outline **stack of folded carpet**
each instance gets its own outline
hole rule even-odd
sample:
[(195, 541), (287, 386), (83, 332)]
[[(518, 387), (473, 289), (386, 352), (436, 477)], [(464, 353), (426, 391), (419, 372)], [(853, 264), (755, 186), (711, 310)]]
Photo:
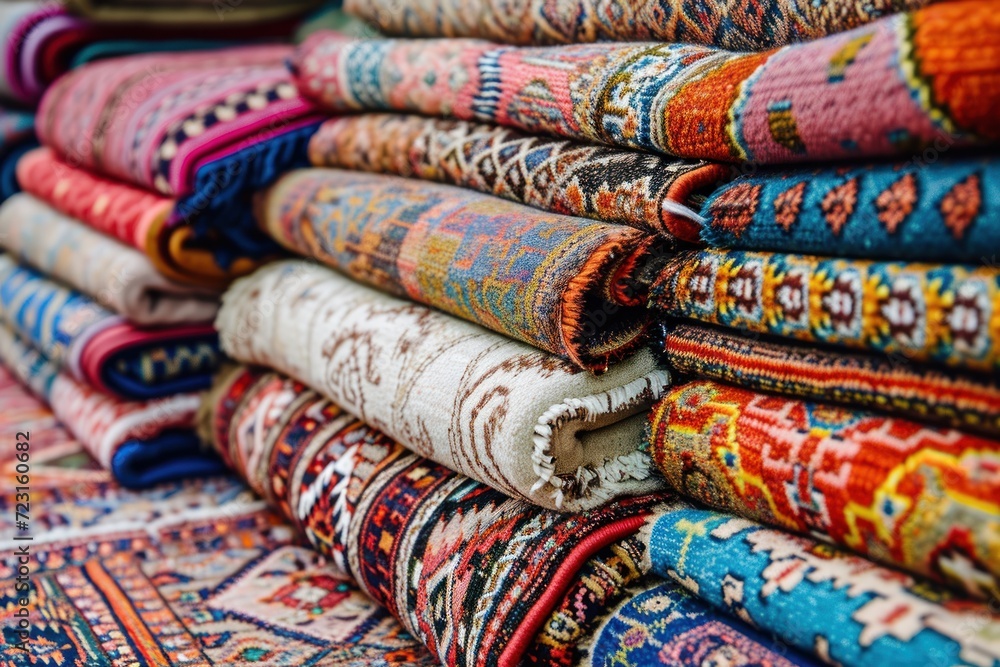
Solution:
[[(203, 17), (150, 3), (141, 11), (158, 29), (140, 31), (127, 11), (118, 12), (116, 3), (75, 3), (76, 17), (64, 9), (24, 2), (3, 7), (13, 22), (5, 33), (10, 94), (24, 104), (42, 98), (33, 121), (10, 128), (11, 160), (4, 165), (25, 192), (8, 197), (0, 212), (0, 307), (2, 359), (52, 407), (62, 422), (124, 486), (142, 487), (166, 480), (214, 473), (222, 469), (218, 457), (200, 443), (193, 429), (200, 392), (208, 387), (221, 359), (213, 322), (223, 286), (277, 248), (253, 229), (249, 197), (283, 170), (305, 162), (305, 141), (316, 125), (311, 105), (300, 98), (284, 63), (292, 48), (282, 44), (235, 46), (199, 41), (117, 44), (107, 41), (118, 34), (211, 35), (233, 40), (288, 35), (307, 3), (281, 8), (278, 3), (259, 3), (241, 9), (238, 26), (222, 26), (207, 3)], [(32, 66), (54, 68), (52, 77), (37, 79), (30, 95), (11, 73), (29, 71)], [(29, 133), (32, 123), (43, 146), (16, 156), (13, 144), (19, 129)], [(110, 58), (134, 50), (142, 54)]]
[(199, 401), (198, 391), (206, 387), (219, 361), (218, 340), (210, 322), (218, 306), (218, 294), (173, 283), (157, 274), (145, 257), (58, 213), (26, 194), (17, 194), (0, 206), (0, 244), (9, 252), (0, 258), (0, 360), (52, 407), (59, 419), (124, 486), (142, 487), (166, 480), (220, 471), (219, 461), (201, 446), (192, 428)]
[[(346, 9), (398, 39), (359, 39), (321, 31), (296, 48), (256, 44), (209, 51), (139, 54), (85, 64), (59, 77), (42, 98), (34, 123), (42, 146), (17, 158), (19, 193), (0, 207), (0, 359), (121, 482), (136, 486), (213, 469), (217, 455), (296, 530), (313, 554), (267, 532), (278, 520), (255, 504), (250, 535), (200, 537), (185, 559), (221, 543), (222, 556), (194, 576), (161, 559), (174, 543), (159, 537), (136, 594), (166, 597), (181, 623), (151, 643), (210, 660), (315, 665), (333, 657), (454, 665), (955, 664), (1000, 667), (1000, 267), (1000, 176), (994, 144), (1000, 137), (1000, 7), (995, 0), (882, 1), (525, 0), (347, 0)], [(75, 0), (67, 6), (103, 25), (146, 20), (128, 0)], [(212, 5), (241, 21), (274, 17), (274, 2)], [(168, 15), (208, 23), (202, 1)], [(112, 577), (136, 575), (135, 562), (102, 565)], [(259, 644), (229, 617), (261, 624)], [(57, 585), (89, 565), (73, 556)], [(330, 655), (309, 653), (325, 637)]]
[[(230, 288), (217, 322), (224, 351), (243, 364), (219, 378), (203, 410), (202, 431), (237, 470), (446, 664), (697, 664), (720, 658), (775, 664), (893, 664), (935, 654), (949, 664), (998, 664), (1000, 620), (985, 601), (998, 598), (1000, 452), (993, 344), (997, 337), (997, 269), (958, 266), (998, 239), (992, 155), (968, 152), (999, 137), (992, 117), (1000, 101), (1000, 28), (990, 2), (902, 3), (863, 15), (773, 1), (754, 16), (734, 2), (708, 17), (684, 3), (526, 3), (516, 12), (489, 4), (414, 0), (347, 6), (389, 31), (436, 40), (358, 40), (318, 33), (300, 47), (292, 64), (301, 92), (333, 113), (364, 112), (328, 119), (310, 141), (311, 168), (288, 173), (258, 198), (258, 224), (283, 247), (317, 262), (286, 262), (264, 268)], [(504, 46), (478, 37), (530, 44), (656, 37), (680, 42)], [(666, 365), (657, 368), (642, 349), (651, 326)], [(829, 166), (779, 167), (807, 161)]]
[[(32, 130), (32, 111), (48, 87), (61, 75), (84, 64), (125, 54), (167, 52), (232, 46), (244, 42), (272, 41), (288, 37), (303, 12), (320, 4), (319, 0), (279, 3), (269, 1), (228, 3), (196, 2), (186, 9), (174, 7), (172, 2), (143, 2), (138, 7), (126, 2), (109, 2), (84, 0), (60, 3), (37, 0), (8, 0), (0, 4), (0, 119), (2, 139), (0, 147), (0, 202), (17, 189), (12, 170), (19, 156), (36, 144)], [(151, 67), (147, 73), (153, 75), (157, 68)]]

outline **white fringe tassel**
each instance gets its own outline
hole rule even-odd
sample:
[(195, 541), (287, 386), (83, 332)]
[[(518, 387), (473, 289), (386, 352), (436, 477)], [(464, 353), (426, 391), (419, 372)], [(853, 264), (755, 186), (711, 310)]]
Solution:
[(539, 478), (532, 488), (532, 493), (549, 486), (557, 508), (561, 508), (566, 498), (582, 498), (593, 497), (603, 501), (613, 497), (613, 485), (630, 479), (643, 480), (649, 478), (652, 462), (647, 452), (637, 450), (607, 461), (599, 467), (589, 465), (579, 467), (575, 472), (556, 475), (556, 464), (552, 443), (554, 435), (569, 422), (594, 422), (598, 417), (629, 411), (638, 406), (648, 406), (662, 397), (670, 385), (670, 372), (660, 369), (627, 384), (602, 393), (580, 398), (569, 398), (547, 410), (539, 419), (534, 431), (533, 469)]

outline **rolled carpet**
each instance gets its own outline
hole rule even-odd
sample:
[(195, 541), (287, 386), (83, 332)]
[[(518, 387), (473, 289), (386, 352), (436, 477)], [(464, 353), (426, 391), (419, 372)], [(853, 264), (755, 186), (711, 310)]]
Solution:
[(201, 432), (249, 484), (290, 518), (313, 546), (355, 579), (372, 598), (387, 607), (444, 665), (516, 665), (577, 574), (590, 558), (609, 545), (634, 534), (644, 517), (665, 501), (659, 496), (622, 500), (587, 514), (564, 514), (543, 510), (507, 496), (413, 453), (303, 385), (270, 371), (240, 367), (220, 377), (206, 401), (199, 421)]
[(91, 228), (63, 215), (27, 193), (20, 193), (0, 205), (0, 245), (19, 260), (81, 292), (135, 324), (142, 326), (204, 323), (213, 321), (219, 305), (219, 292), (175, 283), (161, 275), (144, 255)]
[(674, 490), (718, 509), (844, 546), (872, 559), (947, 583), (971, 596), (1000, 599), (1000, 443), (948, 429), (933, 429), (916, 422), (749, 391), (709, 381), (696, 381), (673, 389), (650, 413), (649, 445), (652, 456)]
[(958, 0), (888, 17), (853, 30), (769, 52), (747, 54), (688, 44), (608, 43), (536, 47), (505, 46), (471, 39), (352, 41), (331, 33), (314, 34), (299, 48), (293, 64), (301, 91), (333, 111), (394, 110), (496, 123), (528, 131), (648, 150), (684, 157), (730, 162), (781, 163), (897, 155), (911, 157), (931, 146), (939, 153), (950, 148), (996, 141), (1000, 135), (994, 111), (1000, 104), (1000, 17), (992, 0)]
[(216, 323), (224, 351), (235, 360), (272, 367), (320, 391), (344, 408), (415, 452), (506, 493), (545, 507), (573, 511), (596, 507), (616, 497), (658, 490), (662, 482), (651, 475), (653, 465), (642, 447), (645, 411), (668, 389), (669, 373), (656, 368), (652, 354), (645, 350), (596, 377), (553, 356), (426, 307), (396, 299), (363, 286), (322, 267), (303, 262), (274, 263), (235, 283), (226, 294)]
[(1000, 618), (986, 604), (953, 595), (944, 589), (804, 537), (764, 527), (749, 520), (702, 509), (680, 508), (666, 511), (648, 521), (641, 534), (648, 536), (650, 563), (654, 572), (677, 582), (708, 603), (756, 626), (761, 632), (791, 646), (813, 654), (825, 663), (877, 667), (905, 664), (924, 664), (935, 655), (947, 664), (992, 667), (1000, 663)]
[(994, 250), (1000, 247), (1000, 159), (992, 157), (938, 158), (938, 151), (929, 148), (931, 161), (920, 159), (903, 164), (874, 164), (847, 168), (819, 167), (807, 169), (763, 169), (741, 176), (715, 190), (700, 211), (706, 222), (700, 238), (711, 247), (826, 255), (840, 257), (974, 263), (995, 261)]
[(993, 437), (1000, 437), (1000, 385), (989, 377), (968, 375), (910, 363), (905, 359), (866, 353), (845, 352), (834, 348), (800, 344), (753, 335), (746, 335), (724, 328), (686, 324), (666, 326), (662, 344), (665, 360), (677, 373), (724, 381), (747, 389), (779, 393), (794, 398), (834, 402), (868, 410), (875, 410), (919, 421), (936, 423)]
[(923, 7), (931, 0), (880, 0), (860, 6), (852, 0), (832, 0), (810, 3), (793, 0), (764, 0), (750, 4), (742, 0), (725, 0), (707, 3), (694, 0), (530, 0), (515, 3), (488, 0), (345, 0), (345, 9), (359, 18), (373, 22), (386, 34), (420, 37), (477, 37), (508, 44), (570, 44), (600, 41), (658, 41), (713, 45), (736, 51), (754, 51), (813, 39), (868, 23), (888, 14)]
[(590, 218), (659, 233), (666, 237), (699, 242), (700, 228), (695, 197), (710, 194), (718, 183), (729, 179), (730, 169), (722, 165), (665, 158), (646, 153), (527, 134), (499, 126), (410, 115), (373, 113), (332, 119), (324, 123), (310, 141), (310, 159), (313, 165), (383, 173), (442, 182), (505, 198), (559, 214)]
[(181, 394), (146, 402), (125, 401), (103, 393), (72, 378), (33, 348), (27, 345), (5, 326), (0, 326), (0, 360), (24, 384), (49, 405), (58, 419), (124, 487), (143, 488), (163, 482), (217, 474), (226, 469), (214, 452), (202, 446), (194, 428), (200, 397), (196, 394)]
[(8, 254), (0, 255), (0, 320), (23, 337), (25, 341), (74, 378), (103, 392), (131, 400), (144, 400), (203, 389), (209, 386), (220, 359), (217, 335), (211, 325), (185, 325), (162, 328), (140, 328), (107, 310), (91, 299), (15, 262)]
[(189, 225), (194, 237), (185, 241), (193, 244), (203, 237), (223, 236), (226, 242), (211, 245), (219, 272), (226, 272), (237, 258), (258, 258), (276, 249), (255, 227), (250, 204), (251, 194), (272, 182), (285, 170), (307, 164), (307, 141), (322, 119), (313, 106), (300, 97), (283, 62), (292, 54), (288, 45), (261, 45), (213, 51), (141, 55), (110, 59), (83, 66), (60, 78), (45, 94), (35, 120), (40, 140), (71, 166), (93, 171), (177, 200), (164, 224), (172, 228)]
[(694, 319), (731, 328), (881, 352), (914, 361), (931, 361), (960, 368), (994, 373), (1000, 370), (1000, 270), (996, 267), (885, 262), (737, 251), (704, 250), (682, 253), (669, 260), (651, 290), (649, 306), (668, 316)]
[(18, 160), (29, 151), (38, 146), (34, 131), (34, 118), (32, 113), (15, 110), (0, 108), (0, 203), (20, 190), (16, 178), (15, 171)]
[(284, 175), (264, 196), (259, 217), (265, 230), (285, 248), (316, 259), (381, 290), (421, 302), (568, 359), (583, 368), (601, 372), (642, 344), (648, 318), (645, 287), (636, 280), (641, 269), (661, 248), (656, 237), (627, 227), (543, 212), (487, 195), (392, 176), (309, 168)]

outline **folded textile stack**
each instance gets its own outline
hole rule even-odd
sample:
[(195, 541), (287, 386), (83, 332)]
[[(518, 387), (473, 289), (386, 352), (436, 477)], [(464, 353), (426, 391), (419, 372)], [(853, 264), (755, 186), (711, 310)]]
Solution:
[[(997, 0), (830, 0), (654, 0), (347, 0), (345, 9), (368, 24), (347, 34), (303, 26), (303, 42), (129, 53), (128, 44), (79, 50), (79, 30), (57, 38), (75, 57), (44, 90), (33, 123), (12, 118), (3, 151), (21, 189), (0, 205), (0, 390), (35, 418), (11, 377), (51, 406), (40, 454), (52, 487), (78, 473), (51, 474), (49, 462), (86, 450), (122, 486), (145, 487), (155, 500), (178, 479), (233, 469), (258, 496), (246, 535), (226, 521), (170, 563), (153, 528), (150, 562), (89, 561), (70, 535), (46, 581), (52, 591), (86, 577), (136, 580), (121, 600), (95, 584), (80, 585), (86, 599), (120, 601), (172, 621), (116, 655), (102, 632), (118, 632), (117, 620), (51, 594), (46, 605), (101, 637), (90, 653), (140, 663), (543, 665), (884, 665), (926, 663), (1000, 667), (1000, 271), (991, 253), (1000, 246), (1000, 129), (1000, 15)], [(281, 28), (318, 2), (71, 0), (51, 15), (108, 33), (146, 24), (235, 38)], [(39, 60), (24, 43), (13, 50), (24, 62)], [(279, 545), (269, 529), (288, 520)]]
[(292, 261), (272, 264), (235, 283), (226, 294), (217, 323), (223, 350), (234, 360), (271, 367), (323, 393), (340, 407), (418, 453), (505, 493), (551, 509), (578, 510), (596, 507), (620, 495), (633, 495), (657, 489), (663, 482), (651, 478), (652, 465), (648, 454), (639, 452), (647, 409), (668, 390), (669, 374), (657, 368), (652, 354), (644, 350), (596, 376), (556, 356), (421, 305), (380, 293), (315, 264)]
[[(199, 21), (174, 3), (142, 3), (117, 17), (112, 15), (115, 3), (79, 1), (56, 3), (39, 0), (8, 0), (0, 5), (0, 33), (3, 37), (3, 67), (0, 73), (0, 98), (25, 106), (36, 104), (45, 90), (57, 77), (70, 69), (85, 63), (115, 55), (232, 45), (240, 41), (281, 38), (288, 35), (294, 27), (293, 21), (277, 22), (271, 18), (292, 19), (319, 2), (280, 3), (269, 0), (252, 3), (261, 6), (256, 17), (252, 8), (235, 13), (243, 21), (238, 25), (223, 25), (211, 2), (202, 3), (205, 16)], [(158, 26), (156, 31), (140, 31), (140, 24), (153, 22)], [(270, 17), (263, 13), (268, 9), (272, 10)], [(215, 20), (204, 20), (209, 14)]]
[[(79, 440), (124, 486), (145, 487), (162, 481), (218, 472), (219, 458), (199, 442), (193, 430), (195, 408), (221, 358), (213, 323), (222, 289), (233, 276), (248, 271), (279, 248), (254, 229), (250, 196), (286, 169), (306, 163), (306, 141), (318, 123), (312, 106), (299, 96), (283, 61), (293, 52), (287, 44), (232, 45), (290, 35), (296, 18), (315, 3), (254, 2), (241, 9), (234, 25), (223, 26), (211, 2), (180, 9), (169, 3), (75, 3), (64, 9), (28, 2), (8, 4), (6, 92), (24, 105), (41, 101), (33, 120), (12, 127), (1, 175), (15, 174), (23, 193), (7, 198), (0, 211), (0, 286), (5, 362), (48, 403)], [(18, 143), (33, 127), (43, 147), (28, 151)], [(22, 74), (45, 68), (28, 83)], [(155, 44), (134, 37), (155, 33)], [(155, 23), (156, 31), (136, 27)]]
[[(1000, 130), (994, 121), (1000, 89), (996, 82), (1000, 49), (995, 38), (1000, 25), (993, 0), (953, 0), (882, 18), (862, 27), (771, 51), (740, 53), (703, 45), (663, 43), (605, 43), (543, 47), (505, 46), (474, 39), (412, 40), (351, 40), (328, 32), (311, 36), (296, 55), (294, 66), (302, 92), (334, 111), (391, 110), (497, 123), (528, 131), (644, 149), (682, 157), (735, 162), (778, 163), (913, 154), (915, 148), (938, 144), (938, 151), (1000, 139)], [(774, 0), (758, 11), (775, 14), (792, 2)], [(735, 22), (723, 21), (710, 42), (719, 41)], [(700, 5), (679, 0), (667, 4)]]
[(58, 366), (26, 343), (16, 334), (5, 327), (0, 329), (0, 359), (11, 368), (18, 379), (49, 405), (62, 424), (86, 447), (87, 451), (126, 488), (145, 488), (161, 482), (216, 474), (223, 469), (217, 458), (204, 451), (193, 429), (195, 414), (201, 399), (197, 393), (183, 393), (148, 401), (130, 401), (104, 393), (60, 370)]
[[(891, 664), (933, 654), (961, 664), (1000, 665), (999, 622), (984, 600), (1000, 598), (996, 565), (1000, 549), (1000, 408), (996, 343), (1000, 338), (1000, 273), (983, 252), (1000, 244), (995, 109), (1000, 107), (1000, 24), (994, 3), (983, 0), (885, 3), (876, 9), (836, 2), (808, 8), (790, 2), (698, 4), (687, 2), (525, 2), (514, 8), (486, 2), (414, 0), (402, 3), (348, 3), (348, 9), (402, 39), (359, 40), (329, 33), (313, 35), (298, 50), (292, 64), (301, 92), (337, 116), (323, 124), (310, 143), (311, 168), (284, 175), (257, 203), (260, 226), (283, 246), (384, 292), (430, 306), (604, 376), (622, 371), (650, 327), (674, 387), (653, 407), (644, 447), (626, 446), (631, 471), (652, 461), (673, 491), (716, 512), (664, 498), (640, 532), (640, 571), (547, 624), (535, 640), (552, 650), (497, 658), (621, 664), (652, 654), (664, 664), (701, 664), (720, 643), (707, 628), (727, 614), (730, 657), (780, 663)], [(503, 492), (554, 510), (592, 513), (639, 488), (608, 483), (620, 466), (589, 467), (599, 483), (559, 473), (567, 455), (537, 442), (557, 432), (542, 418), (534, 454), (555, 455), (557, 484), (543, 474), (528, 494), (497, 455), (512, 437), (503, 424), (529, 408), (518, 394), (541, 397), (549, 381), (510, 381), (477, 395), (464, 388), (479, 364), (425, 323), (432, 316), (457, 337), (467, 325), (394, 301), (307, 267), (290, 264), (263, 271), (230, 291), (218, 322), (223, 346), (234, 358), (286, 373), (409, 450)], [(287, 439), (301, 432), (276, 413), (308, 405), (288, 396), (246, 400), (274, 417), (273, 456), (244, 452), (243, 473), (296, 513), (286, 461), (307, 465)], [(419, 591), (394, 588), (386, 604), (448, 665), (468, 659), (440, 648)], [(685, 645), (668, 619), (686, 605), (698, 605), (698, 638)], [(603, 635), (635, 619), (647, 595), (663, 608), (631, 627), (631, 643)], [(576, 451), (599, 453), (612, 439), (582, 435)], [(240, 438), (235, 432), (214, 439), (224, 450)], [(453, 615), (450, 638), (471, 627)], [(371, 501), (376, 517), (392, 511)], [(309, 534), (312, 516), (298, 523)]]
[[(200, 298), (186, 299), (183, 286), (171, 295), (169, 282), (155, 276), (142, 256), (118, 255), (113, 241), (78, 225), (82, 234), (18, 216), (34, 201), (22, 194), (7, 201), (0, 210), (3, 246), (17, 249), (27, 261), (63, 257), (54, 272), (69, 279), (77, 271), (96, 297), (89, 297), (20, 264), (7, 254), (0, 257), (0, 360), (50, 405), (66, 426), (124, 486), (143, 487), (165, 480), (219, 472), (219, 461), (201, 446), (193, 430), (199, 390), (207, 386), (220, 358), (217, 337), (211, 326), (205, 323), (146, 327), (125, 319), (131, 310), (141, 314), (145, 324), (165, 324), (177, 315), (170, 310), (199, 314), (202, 321), (214, 314), (215, 304)], [(106, 309), (95, 298), (100, 298), (119, 312)], [(96, 242), (75, 244), (89, 236)]]
[[(645, 516), (662, 508), (666, 499), (656, 496), (618, 501), (585, 514), (558, 514), (509, 497), (410, 451), (302, 384), (274, 372), (239, 367), (219, 379), (200, 421), (207, 437), (260, 494), (282, 510), (315, 547), (389, 610), (445, 664), (573, 664), (607, 609), (632, 600), (632, 586), (641, 586), (642, 543), (633, 535)], [(613, 657), (617, 646), (636, 647), (629, 614), (684, 609), (685, 619), (659, 626), (644, 640), (674, 644), (681, 664), (700, 664), (697, 655), (685, 655), (684, 644), (701, 656), (732, 642), (745, 654), (774, 659), (777, 664), (817, 664), (735, 620), (726, 619), (676, 586), (662, 585), (656, 589), (656, 605), (616, 612), (601, 633), (594, 655)]]
[(60, 78), (47, 92), (37, 113), (36, 130), (44, 148), (25, 157), (17, 169), (22, 187), (55, 208), (146, 253), (161, 272), (179, 280), (220, 286), (278, 249), (254, 228), (249, 197), (284, 171), (306, 163), (306, 143), (320, 120), (313, 106), (300, 97), (283, 62), (293, 53), (288, 46), (274, 44), (205, 52), (140, 55), (107, 60), (81, 67)]
[(931, 0), (882, 0), (871, 5), (859, 6), (852, 0), (828, 0), (822, 3), (803, 3), (792, 0), (770, 0), (750, 5), (740, 0), (721, 0), (711, 3), (682, 0), (530, 0), (513, 5), (489, 0), (407, 0), (400, 12), (398, 0), (345, 0), (345, 8), (354, 15), (376, 23), (385, 34), (427, 37), (475, 37), (510, 44), (554, 44), (605, 41), (655, 41), (709, 45), (736, 51), (756, 51), (821, 37), (869, 23), (885, 15), (929, 5)]

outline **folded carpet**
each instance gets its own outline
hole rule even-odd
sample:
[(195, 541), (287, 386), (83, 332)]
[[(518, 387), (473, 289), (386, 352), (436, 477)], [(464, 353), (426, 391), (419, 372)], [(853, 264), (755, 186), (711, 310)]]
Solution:
[(30, 113), (16, 110), (0, 108), (0, 203), (20, 190), (16, 177), (16, 166), (19, 159), (29, 151), (37, 146), (34, 130), (34, 116)]
[(307, 164), (307, 142), (321, 120), (314, 107), (300, 97), (284, 64), (292, 50), (286, 45), (266, 45), (214, 51), (141, 55), (106, 60), (71, 71), (47, 91), (35, 120), (39, 139), (70, 165), (99, 173), (177, 199), (165, 224), (172, 227), (190, 225), (195, 237), (222, 234), (227, 242), (214, 246), (219, 271), (226, 271), (237, 257), (255, 257), (276, 249), (256, 228), (250, 208), (250, 194), (274, 181), (282, 171)]
[(715, 185), (729, 177), (730, 168), (705, 162), (670, 159), (646, 153), (527, 134), (495, 125), (403, 115), (374, 113), (333, 119), (324, 123), (310, 141), (309, 152), (312, 165), (385, 173), (448, 183), (508, 199), (556, 213), (591, 218), (697, 242), (700, 234), (700, 216), (692, 209), (694, 197), (711, 193)]
[(834, 348), (800, 344), (708, 326), (678, 324), (667, 328), (663, 338), (664, 360), (678, 373), (724, 381), (748, 389), (778, 393), (796, 398), (835, 402), (858, 408), (880, 411), (920, 421), (932, 422), (993, 437), (1000, 437), (1000, 385), (989, 377), (960, 374), (946, 370), (913, 364), (904, 359), (868, 353), (845, 352)]
[(676, 583), (649, 578), (634, 587), (619, 605), (611, 610), (593, 638), (588, 667), (612, 667), (628, 665), (666, 665), (672, 667), (703, 667), (707, 665), (755, 665), (771, 667), (790, 667), (794, 665), (817, 665), (822, 663), (794, 650), (777, 637), (755, 630), (749, 625), (729, 615), (716, 610)]
[(1000, 104), (1000, 16), (991, 0), (940, 2), (914, 12), (888, 17), (854, 30), (762, 54), (744, 54), (695, 45), (608, 43), (543, 47), (502, 46), (472, 39), (352, 41), (331, 33), (314, 34), (299, 48), (293, 64), (302, 92), (334, 110), (395, 110), (492, 122), (525, 130), (655, 151), (683, 157), (732, 162), (780, 163), (888, 155), (917, 156), (931, 145), (937, 151), (1000, 139), (994, 111)]
[[(82, 443), (65, 429), (45, 403), (4, 366), (0, 358), (0, 404), (3, 408), (0, 418), (0, 461), (0, 473), (19, 484), (18, 475), (27, 474), (33, 491), (60, 489), (80, 482), (99, 483), (112, 480), (111, 474), (96, 462)], [(24, 461), (18, 459), (25, 451), (28, 455), (28, 473), (24, 472)]]
[(636, 535), (632, 535), (610, 545), (599, 551), (579, 569), (561, 600), (543, 624), (523, 659), (521, 664), (553, 667), (582, 665), (590, 653), (589, 644), (594, 633), (605, 616), (630, 593), (630, 589), (642, 579), (641, 563), (645, 552), (645, 543)]
[(0, 359), (18, 378), (48, 404), (58, 419), (123, 486), (134, 488), (148, 487), (165, 481), (218, 474), (225, 468), (214, 452), (202, 446), (194, 429), (200, 398), (198, 394), (181, 394), (146, 402), (125, 401), (103, 393), (72, 378), (7, 328), (0, 325)]
[(102, 24), (71, 15), (59, 3), (40, 0), (7, 0), (0, 4), (0, 35), (3, 39), (0, 49), (0, 97), (24, 106), (33, 106), (53, 81), (77, 64), (109, 55), (101, 44), (108, 41), (116, 43), (112, 53), (148, 53), (163, 49), (167, 45), (179, 50), (200, 46), (230, 46), (240, 41), (287, 36), (293, 30), (290, 23), (276, 23), (248, 26), (216, 23), (202, 26), (159, 26), (156, 31), (140, 31), (141, 39), (135, 39), (138, 26)]
[(685, 508), (669, 510), (648, 521), (643, 533), (649, 537), (649, 554), (653, 571), (678, 583), (717, 608), (728, 612), (788, 645), (806, 651), (831, 664), (882, 667), (887, 665), (924, 664), (938, 656), (944, 664), (994, 667), (1000, 663), (1000, 618), (986, 604), (955, 596), (941, 588), (816, 541), (709, 510)]
[(859, 411), (753, 392), (708, 381), (696, 381), (673, 389), (650, 413), (649, 447), (654, 459), (674, 490), (719, 509), (847, 547), (865, 556), (945, 582), (972, 596), (1000, 598), (1000, 443), (948, 429), (933, 429), (914, 422)]
[(216, 258), (226, 254), (227, 246), (225, 237), (216, 232), (209, 231), (196, 236), (191, 225), (167, 225), (173, 215), (176, 199), (163, 196), (147, 189), (109, 178), (72, 165), (61, 158), (49, 147), (41, 147), (23, 154), (16, 166), (16, 176), (20, 187), (55, 209), (108, 235), (142, 252), (162, 274), (176, 281), (208, 287), (222, 288), (235, 277), (249, 273), (262, 262), (248, 257), (234, 257), (222, 268)]
[(326, 169), (297, 170), (281, 178), (264, 196), (259, 217), (265, 230), (284, 247), (337, 268), (356, 279), (393, 294), (424, 303), (565, 358), (582, 367), (599, 372), (643, 344), (648, 317), (645, 288), (635, 280), (644, 264), (661, 249), (655, 236), (623, 226), (543, 212), (488, 195), (391, 176)]
[(8, 255), (0, 255), (0, 320), (72, 377), (101, 391), (127, 399), (143, 400), (203, 389), (209, 386), (220, 359), (217, 335), (211, 325), (188, 325), (163, 328), (139, 328), (79, 293), (53, 281), (27, 267), (19, 265)]
[(429, 308), (384, 295), (322, 267), (303, 262), (290, 261), (270, 265), (237, 282), (226, 294), (216, 324), (224, 351), (235, 360), (272, 367), (315, 388), (354, 415), (416, 452), (510, 495), (549, 508), (575, 511), (598, 506), (615, 497), (657, 490), (663, 483), (650, 473), (656, 468), (641, 449), (647, 409), (667, 391), (670, 374), (657, 368), (651, 352), (644, 350), (598, 377), (553, 356)]
[(219, 292), (178, 284), (162, 276), (144, 255), (91, 228), (63, 215), (27, 193), (20, 193), (0, 205), (0, 245), (20, 261), (83, 293), (139, 326), (203, 323), (212, 321), (219, 307)]
[(419, 37), (478, 37), (508, 44), (546, 44), (641, 40), (713, 45), (736, 51), (753, 51), (813, 39), (859, 26), (891, 13), (922, 7), (931, 0), (886, 0), (860, 5), (852, 0), (829, 0), (809, 3), (792, 0), (725, 0), (713, 2), (689, 0), (528, 0), (514, 3), (492, 0), (345, 0), (345, 9), (354, 15), (377, 25), (383, 33)]
[(65, 0), (64, 4), (72, 12), (103, 23), (153, 24), (158, 28), (168, 25), (175, 25), (189, 29), (194, 26), (218, 26), (221, 21), (228, 27), (246, 24), (263, 24), (294, 19), (321, 5), (324, 0), (187, 0), (181, 3), (174, 0), (143, 0), (139, 2), (132, 0)]
[(385, 606), (445, 665), (516, 665), (577, 574), (591, 557), (607, 546), (634, 534), (644, 517), (664, 501), (659, 495), (621, 500), (588, 514), (564, 514), (543, 510), (503, 494), (408, 451), (387, 436), (361, 422), (305, 386), (272, 372), (241, 367), (219, 378), (207, 400), (199, 423), (203, 433), (254, 489), (292, 519), (314, 547), (351, 575), (372, 598)]
[(940, 265), (836, 259), (811, 256), (707, 250), (682, 253), (669, 260), (650, 292), (650, 306), (669, 316), (691, 318), (732, 328), (877, 351), (911, 360), (932, 361), (962, 368), (991, 372), (1000, 371), (1000, 268), (989, 266)]
[(558, 607), (549, 617), (522, 661), (523, 665), (583, 667), (665, 664), (674, 667), (704, 667), (721, 658), (735, 660), (721, 664), (769, 665), (773, 667), (821, 664), (791, 649), (778, 639), (765, 637), (747, 624), (713, 608), (679, 586), (654, 575), (644, 575), (642, 559), (646, 549), (643, 539), (635, 535), (602, 549), (583, 566)]
[(700, 238), (711, 247), (788, 252), (860, 258), (979, 263), (997, 260), (992, 254), (1000, 247), (1000, 161), (994, 157), (938, 159), (934, 150), (934, 161), (915, 160), (904, 164), (877, 164), (847, 168), (824, 167), (792, 170), (762, 170), (739, 177), (714, 191), (701, 212), (707, 222)]

